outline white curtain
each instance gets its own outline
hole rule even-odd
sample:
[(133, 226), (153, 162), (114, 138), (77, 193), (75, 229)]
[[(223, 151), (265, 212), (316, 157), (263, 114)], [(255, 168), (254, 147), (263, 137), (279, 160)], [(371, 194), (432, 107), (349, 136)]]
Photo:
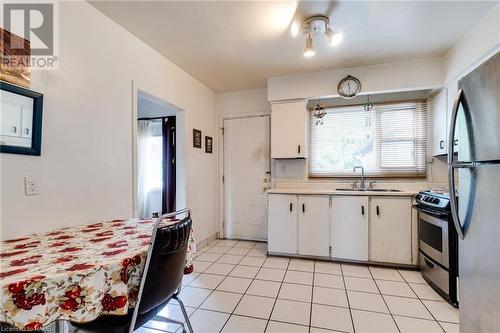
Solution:
[(137, 147), (138, 155), (138, 208), (139, 218), (149, 218), (148, 199), (149, 186), (148, 177), (148, 171), (149, 167), (148, 164), (151, 159), (151, 151), (150, 140), (152, 136), (152, 122), (148, 120), (139, 120), (138, 123)]

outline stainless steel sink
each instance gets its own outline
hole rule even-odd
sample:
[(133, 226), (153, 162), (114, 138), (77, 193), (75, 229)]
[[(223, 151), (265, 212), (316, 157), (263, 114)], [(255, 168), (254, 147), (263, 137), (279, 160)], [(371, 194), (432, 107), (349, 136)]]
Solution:
[(354, 189), (350, 188), (346, 189), (338, 188), (336, 190), (341, 191), (345, 191), (364, 192), (401, 192), (401, 190), (393, 189), (360, 189), (358, 188)]

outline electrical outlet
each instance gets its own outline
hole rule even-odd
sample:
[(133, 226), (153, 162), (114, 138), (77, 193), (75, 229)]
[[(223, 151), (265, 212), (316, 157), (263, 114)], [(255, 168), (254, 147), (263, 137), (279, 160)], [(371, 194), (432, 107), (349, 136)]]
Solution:
[(27, 196), (30, 195), (36, 195), (40, 194), (40, 181), (38, 177), (34, 177), (29, 176), (25, 177), (25, 193)]

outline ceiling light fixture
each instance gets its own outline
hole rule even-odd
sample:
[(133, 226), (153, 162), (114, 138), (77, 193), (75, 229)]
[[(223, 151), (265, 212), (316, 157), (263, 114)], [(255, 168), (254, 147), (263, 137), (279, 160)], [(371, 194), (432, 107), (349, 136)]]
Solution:
[(304, 51), (304, 57), (311, 57), (315, 55), (316, 54), (312, 44), (312, 38), (310, 34), (309, 33), (306, 39), (306, 45)]
[(293, 22), (291, 26), (291, 32), (293, 36), (297, 35), (300, 30), (306, 35), (306, 43), (304, 51), (304, 57), (310, 57), (315, 55), (315, 51), (312, 45), (312, 37), (316, 35), (325, 34), (328, 39), (330, 45), (335, 46), (339, 44), (342, 40), (342, 36), (341, 32), (333, 30), (330, 26), (329, 18), (325, 16), (318, 15), (309, 18), (304, 21), (300, 27), (297, 22)]

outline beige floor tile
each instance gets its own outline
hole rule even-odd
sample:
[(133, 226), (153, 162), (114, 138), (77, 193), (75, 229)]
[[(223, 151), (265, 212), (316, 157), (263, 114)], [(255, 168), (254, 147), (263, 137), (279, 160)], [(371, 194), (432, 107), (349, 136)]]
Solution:
[(422, 301), (427, 308), (435, 318), (435, 319), (439, 321), (455, 323), (459, 323), (459, 310), (448, 303), (444, 302), (424, 300)]
[(359, 291), (366, 292), (379, 293), (379, 292), (376, 285), (374, 280), (370, 279), (355, 277), (344, 276), (344, 280), (346, 285), (346, 289), (349, 290)]
[(353, 332), (351, 317), (349, 309), (345, 308), (328, 306), (324, 305), (312, 304), (312, 313), (311, 326), (325, 329), (336, 330), (346, 332)]
[(197, 256), (196, 259), (198, 261), (214, 262), (218, 260), (222, 255), (218, 253), (214, 253), (206, 252)]
[(427, 284), (427, 283), (423, 278), (420, 272), (419, 271), (411, 270), (406, 270), (398, 269), (399, 273), (403, 276), (404, 280), (408, 282), (409, 283), (414, 283)]
[[(182, 322), (185, 321), (180, 307), (179, 305), (169, 304), (160, 311), (159, 315), (164, 317)], [(182, 325), (171, 323), (167, 323), (162, 321), (158, 321), (150, 320), (143, 326), (147, 328), (152, 328), (158, 330), (170, 332), (174, 332), (179, 329)], [(189, 317), (196, 309), (191, 307), (186, 307), (186, 311)]]
[(325, 274), (316, 273), (315, 275), (314, 273), (314, 283), (313, 281), (314, 286), (326, 287), (330, 288), (345, 289), (343, 278), (343, 277), (339, 275), (335, 275)]
[(443, 322), (440, 322), (440, 324), (445, 331), (447, 333), (459, 333), (459, 324)]
[(370, 272), (371, 272), (374, 279), (396, 281), (403, 282), (405, 281), (399, 272), (395, 269), (389, 268), (373, 267), (369, 267)]
[(271, 316), (271, 320), (280, 321), (294, 324), (305, 325), (309, 325), (310, 315), (310, 311), (311, 305), (309, 303), (278, 299), (275, 305)]
[(383, 295), (384, 298), (390, 311), (394, 315), (399, 315), (412, 317), (424, 319), (433, 319), (429, 312), (419, 299), (393, 296), (389, 296)]
[(247, 256), (256, 257), (267, 257), (267, 254), (266, 250), (262, 249), (258, 249), (252, 248), (247, 254)]
[(240, 294), (218, 291), (214, 291), (200, 306), (200, 308), (210, 310), (228, 313), (231, 313), (236, 307), (239, 301), (243, 296)]
[(238, 240), (224, 239), (225, 240), (220, 240), (217, 244), (217, 245), (222, 246), (229, 246), (233, 247), (234, 245), (238, 243)]
[(340, 264), (336, 263), (324, 262), (320, 261), (316, 261), (315, 266), (315, 272), (318, 273), (329, 274), (342, 275), (341, 266)]
[(268, 319), (271, 314), (275, 300), (271, 298), (251, 295), (244, 295), (234, 312), (236, 314), (264, 319)]
[(233, 255), (237, 255), (244, 256), (248, 254), (250, 250), (251, 249), (245, 248), (233, 247), (227, 251), (227, 254)]
[(290, 264), (289, 262), (288, 270), (300, 271), (309, 272), (313, 272), (314, 270), (314, 261), (310, 260), (295, 259), (291, 259)]
[(235, 247), (242, 248), (246, 248), (251, 249), (257, 243), (253, 241), (249, 241), (241, 240), (242, 241), (238, 241), (234, 246)]
[(306, 326), (304, 326), (273, 321), (269, 321), (266, 331), (266, 333), (309, 333), (309, 328)]
[(412, 283), (409, 284), (409, 285), (420, 299), (440, 301), (445, 301), (433, 288), (428, 285)]
[(342, 268), (342, 272), (344, 276), (356, 277), (371, 278), (373, 278), (372, 277), (368, 268), (368, 266), (360, 265), (343, 264), (341, 266)]
[(242, 317), (243, 316), (232, 315), (224, 327), (221, 333), (264, 333), (267, 324), (267, 320), (258, 319), (254, 318)]
[(310, 285), (312, 285), (313, 281), (313, 273), (311, 272), (307, 272), (297, 271), (287, 270), (284, 280), (284, 282), (291, 283)]
[(184, 275), (182, 281), (182, 285), (187, 285), (193, 281), (200, 273), (194, 272), (193, 272), (190, 274)]
[(399, 333), (398, 329), (391, 315), (387, 314), (379, 313), (357, 310), (352, 310), (352, 315), (354, 324), (354, 328), (356, 333)]
[(346, 291), (341, 289), (336, 289), (320, 287), (314, 287), (313, 296), (313, 303), (319, 304), (336, 306), (343, 307), (348, 307), (348, 303), (346, 293)]
[(283, 281), (284, 276), (286, 271), (284, 270), (278, 269), (266, 268), (262, 267), (259, 271), (255, 279), (264, 280), (280, 282)]
[(263, 242), (256, 242), (256, 243), (253, 248), (254, 249), (262, 249), (267, 251), (268, 245), (267, 243)]
[(268, 281), (258, 280), (254, 280), (251, 284), (249, 288), (246, 293), (252, 295), (263, 296), (277, 298), (277, 297), (281, 284), (280, 282)]
[(232, 292), (244, 294), (247, 289), (252, 281), (251, 279), (250, 279), (235, 277), (228, 276), (222, 281), (216, 289), (216, 290)]
[(243, 256), (237, 255), (225, 254), (216, 261), (219, 263), (234, 264), (238, 264), (243, 258)]
[(195, 260), (193, 262), (194, 272), (199, 273), (203, 272), (213, 264), (210, 262), (206, 262)]
[(209, 289), (214, 289), (221, 283), (224, 278), (224, 276), (205, 273), (202, 273), (195, 279), (188, 285), (192, 287), (193, 287)]
[(194, 332), (199, 333), (218, 333), (222, 328), (225, 323), (229, 317), (229, 314), (200, 309), (199, 309), (190, 316), (190, 321), (193, 327)]
[(312, 327), (310, 329), (310, 333), (327, 333), (342, 332), (340, 331), (336, 331), (324, 329), (320, 328)]
[(253, 279), (257, 274), (260, 268), (251, 266), (238, 265), (233, 269), (229, 275), (232, 276), (248, 278)]
[(198, 307), (208, 296), (211, 292), (210, 290), (198, 288), (190, 287), (188, 286), (183, 289), (182, 290), (179, 296), (183, 302), (186, 306)]
[(246, 265), (250, 266), (261, 267), (265, 261), (266, 259), (267, 258), (258, 257), (254, 257), (246, 256), (241, 260), (239, 264), (242, 265)]
[(278, 298), (283, 299), (299, 301), (306, 302), (311, 302), (312, 290), (312, 286), (295, 284), (283, 283), (280, 290)]
[(349, 299), (349, 304), (351, 308), (356, 309), (386, 313), (390, 313), (381, 295), (380, 294), (351, 291), (347, 291)]
[(443, 331), (439, 324), (433, 320), (428, 320), (413, 318), (408, 317), (394, 316), (394, 318), (401, 332), (402, 333), (442, 333)]
[(291, 259), (286, 258), (282, 258), (268, 257), (265, 262), (264, 261), (263, 267), (269, 268), (282, 269), (287, 269), (288, 264), (290, 260)]
[(214, 263), (204, 271), (207, 273), (221, 275), (225, 276), (227, 275), (234, 269), (235, 265), (230, 264), (218, 263)]
[(382, 280), (376, 280), (376, 284), (378, 285), (379, 289), (382, 294), (387, 295), (406, 297), (416, 298), (417, 296), (406, 282), (402, 282)]
[(230, 250), (232, 248), (229, 246), (221, 246), (215, 245), (217, 246), (213, 246), (206, 250), (206, 252), (222, 254), (224, 254)]

